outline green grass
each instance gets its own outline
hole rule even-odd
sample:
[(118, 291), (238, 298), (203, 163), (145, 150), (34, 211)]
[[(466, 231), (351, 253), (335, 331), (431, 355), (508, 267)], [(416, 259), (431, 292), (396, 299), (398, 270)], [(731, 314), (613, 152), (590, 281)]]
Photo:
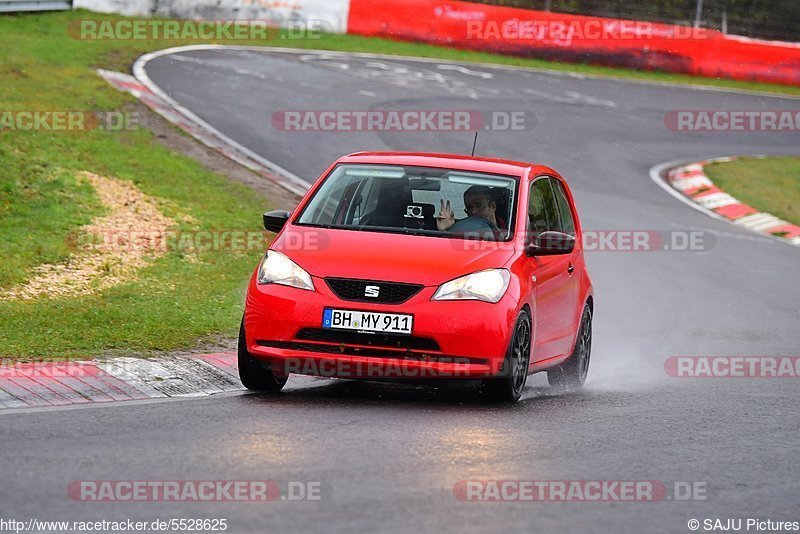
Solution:
[(731, 162), (715, 163), (705, 167), (706, 173), (717, 186), (739, 200), (763, 212), (769, 213), (795, 224), (800, 224), (800, 157), (769, 157), (767, 158), (740, 158)]
[(69, 252), (68, 241), (63, 230), (87, 224), (93, 216), (103, 213), (93, 189), (85, 183), (79, 183), (71, 173), (53, 165), (44, 159), (22, 160), (9, 153), (7, 146), (0, 146), (0, 161), (4, 167), (0, 171), (0, 255), (4, 260), (0, 272), (0, 287), (7, 287), (25, 281), (30, 267), (44, 263), (54, 263), (64, 258)]
[[(113, 132), (95, 130), (81, 133), (57, 132), (0, 132), (0, 288), (10, 288), (26, 280), (36, 265), (65, 261), (70, 251), (67, 242), (76, 229), (104, 211), (93, 189), (74, 178), (82, 170), (133, 181), (143, 192), (156, 198), (163, 213), (182, 221), (179, 230), (259, 230), (259, 214), (270, 206), (250, 191), (204, 169), (196, 163), (163, 147), (148, 130)], [(246, 281), (262, 252), (208, 252), (198, 254), (194, 262), (175, 250), (139, 272), (136, 279), (93, 296), (25, 301), (0, 301), (0, 357), (45, 358), (84, 357), (115, 351), (126, 353), (187, 347), (220, 334), (236, 335)], [(68, 36), (68, 23), (89, 17), (108, 17), (80, 11), (0, 16), (0, 110), (70, 110), (105, 111), (129, 109), (134, 99), (115, 90), (93, 72), (96, 67), (129, 72), (132, 62), (144, 52), (191, 43), (163, 41), (79, 41)], [(270, 39), (247, 43), (240, 41), (232, 43), (392, 54), (500, 64), (658, 82), (686, 83), (799, 95), (800, 88), (544, 61), (451, 49), (430, 45), (344, 35), (323, 35), (316, 39), (286, 39), (284, 34), (275, 32)]]
[[(270, 206), (250, 190), (205, 170), (198, 163), (164, 148), (147, 129), (131, 131), (45, 132), (0, 131), (0, 287), (8, 289), (25, 280), (36, 265), (63, 261), (70, 252), (69, 238), (77, 228), (105, 211), (92, 187), (76, 180), (76, 173), (83, 170), (132, 181), (145, 193), (154, 197), (163, 213), (180, 221), (179, 230), (260, 230), (260, 214)], [(247, 281), (262, 252), (202, 252), (191, 262), (179, 251), (170, 252), (137, 273), (135, 279), (92, 296), (24, 301), (0, 300), (0, 357), (54, 358), (95, 356), (110, 351), (125, 353), (186, 347), (215, 337), (221, 332), (235, 337)], [(134, 99), (113, 89), (95, 74), (90, 67), (127, 64), (139, 54), (154, 47), (152, 43), (85, 43), (69, 39), (64, 30), (66, 21), (79, 15), (72, 13), (0, 17), (0, 110), (83, 110), (104, 111), (122, 109)]]

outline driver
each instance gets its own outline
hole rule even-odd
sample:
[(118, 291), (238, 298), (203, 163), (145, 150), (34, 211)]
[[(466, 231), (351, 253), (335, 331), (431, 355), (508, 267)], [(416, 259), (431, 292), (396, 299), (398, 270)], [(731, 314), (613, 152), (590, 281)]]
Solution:
[[(475, 185), (467, 189), (464, 194), (465, 213), (470, 217), (479, 217), (484, 219), (490, 223), (493, 228), (499, 228), (496, 212), (497, 206), (491, 188), (484, 186)], [(441, 231), (447, 231), (456, 223), (455, 216), (451, 206), (450, 200), (440, 199), (440, 213), (437, 219), (437, 228)]]

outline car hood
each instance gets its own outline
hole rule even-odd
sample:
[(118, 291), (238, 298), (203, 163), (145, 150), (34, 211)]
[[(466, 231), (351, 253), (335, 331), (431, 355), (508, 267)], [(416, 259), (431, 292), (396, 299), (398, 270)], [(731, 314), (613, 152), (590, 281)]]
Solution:
[(402, 282), (436, 286), (463, 275), (482, 270), (503, 267), (514, 254), (513, 242), (492, 242), (414, 235), (293, 226), (286, 228), (273, 243), (270, 248), (284, 254), (315, 277), (333, 277)]

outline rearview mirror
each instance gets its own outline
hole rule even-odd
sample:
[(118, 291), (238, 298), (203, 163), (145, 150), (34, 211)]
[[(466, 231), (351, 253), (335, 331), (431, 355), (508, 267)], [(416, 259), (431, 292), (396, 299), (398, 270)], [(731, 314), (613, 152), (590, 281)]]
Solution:
[(288, 220), (289, 216), (289, 212), (285, 210), (273, 210), (275, 211), (270, 211), (263, 214), (263, 225), (266, 230), (276, 233), (280, 232)]
[(534, 256), (557, 255), (562, 255), (571, 253), (575, 247), (575, 237), (569, 235), (561, 232), (553, 231), (549, 231), (540, 233), (527, 248), (528, 255)]
[(419, 178), (410, 178), (409, 183), (412, 190), (431, 191), (441, 191), (441, 181), (433, 179), (429, 179), (425, 177)]

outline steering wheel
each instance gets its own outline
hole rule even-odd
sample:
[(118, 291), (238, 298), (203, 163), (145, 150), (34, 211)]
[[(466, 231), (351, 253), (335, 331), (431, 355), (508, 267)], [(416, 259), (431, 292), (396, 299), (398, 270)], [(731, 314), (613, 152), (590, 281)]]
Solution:
[(481, 217), (474, 216), (470, 216), (466, 218), (458, 221), (448, 230), (451, 232), (457, 233), (480, 232), (493, 232), (495, 228), (493, 226), (489, 221)]

